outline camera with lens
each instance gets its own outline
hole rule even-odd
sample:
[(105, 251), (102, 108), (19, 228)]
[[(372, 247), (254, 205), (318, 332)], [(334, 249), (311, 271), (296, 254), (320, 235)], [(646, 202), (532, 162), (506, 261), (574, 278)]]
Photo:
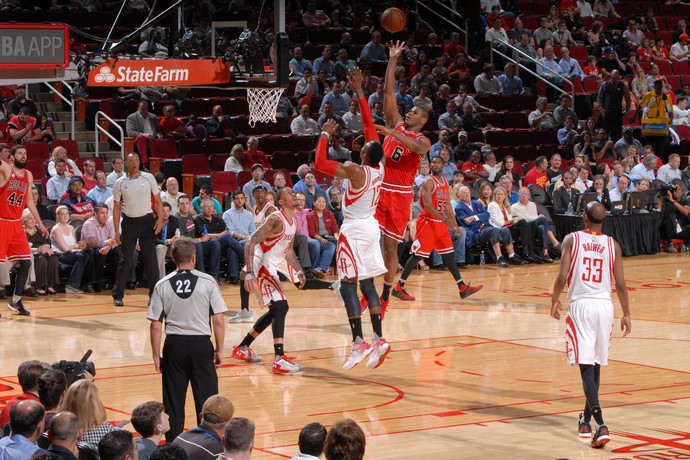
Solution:
[(674, 194), (678, 187), (677, 185), (673, 184), (665, 184), (659, 188), (657, 192), (658, 197), (662, 198), (666, 198), (668, 196), (668, 192), (671, 192), (672, 196)]
[(62, 360), (52, 364), (52, 369), (61, 370), (65, 373), (68, 386), (77, 381), (85, 378), (84, 371), (88, 372), (94, 377), (96, 374), (95, 364), (87, 359), (92, 355), (92, 350), (88, 350), (82, 358), (78, 361), (70, 361)]

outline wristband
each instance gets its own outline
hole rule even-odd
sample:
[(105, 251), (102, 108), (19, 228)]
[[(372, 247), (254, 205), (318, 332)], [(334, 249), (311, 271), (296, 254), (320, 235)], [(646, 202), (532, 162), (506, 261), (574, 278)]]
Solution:
[(321, 133), (321, 135), (326, 137), (329, 141), (330, 137), (330, 134), (329, 133), (324, 131), (324, 132)]

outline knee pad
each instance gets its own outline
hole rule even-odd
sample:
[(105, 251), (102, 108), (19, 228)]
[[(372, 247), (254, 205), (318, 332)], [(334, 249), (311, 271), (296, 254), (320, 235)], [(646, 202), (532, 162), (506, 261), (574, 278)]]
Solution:
[(273, 318), (273, 313), (270, 309), (260, 317), (256, 322), (253, 328), (257, 333), (261, 333), (268, 327), (272, 324)]
[(280, 301), (273, 301), (270, 306), (270, 307), (273, 312), (272, 329), (274, 338), (284, 338), (285, 319), (289, 308), (288, 304), (286, 300), (282, 300)]
[(340, 295), (342, 296), (348, 316), (348, 318), (355, 318), (361, 316), (361, 305), (357, 293), (357, 288), (356, 284), (349, 282), (342, 282), (340, 288)]
[(381, 305), (379, 294), (378, 294), (374, 285), (373, 279), (360, 280), (360, 288), (370, 308), (371, 307), (380, 307)]

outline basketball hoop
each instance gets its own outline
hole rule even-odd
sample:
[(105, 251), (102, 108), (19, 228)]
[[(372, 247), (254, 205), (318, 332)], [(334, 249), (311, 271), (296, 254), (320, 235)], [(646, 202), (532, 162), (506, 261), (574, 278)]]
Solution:
[(285, 88), (277, 87), (275, 88), (247, 88), (247, 97), (249, 108), (249, 125), (253, 128), (257, 122), (269, 123), (268, 122), (276, 123), (276, 114), (278, 103)]

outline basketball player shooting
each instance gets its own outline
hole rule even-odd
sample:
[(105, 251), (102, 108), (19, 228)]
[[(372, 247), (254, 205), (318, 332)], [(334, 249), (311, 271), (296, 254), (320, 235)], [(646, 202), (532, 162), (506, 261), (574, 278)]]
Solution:
[[(598, 395), (600, 380), (600, 366), (608, 365), (608, 354), (614, 319), (614, 307), (611, 299), (612, 277), (615, 281), (616, 292), (622, 308), (621, 329), (625, 337), (631, 330), (631, 324), (627, 288), (624, 277), (620, 246), (615, 240), (601, 233), (602, 223), (606, 216), (605, 209), (601, 203), (594, 201), (587, 204), (584, 219), (586, 230), (568, 234), (562, 244), (562, 255), (559, 273), (553, 285), (551, 316), (560, 320), (562, 307), (559, 297), (567, 282), (569, 305), (566, 317), (566, 343), (568, 363), (579, 367), (586, 399), (584, 411), (579, 417), (578, 426), (579, 437), (592, 438), (591, 447), (600, 448), (610, 441), (609, 430), (604, 422)], [(597, 429), (593, 437), (590, 421), (593, 416), (597, 424)]]
[(428, 112), (418, 107), (414, 107), (403, 117), (398, 113), (395, 92), (395, 72), (398, 60), (404, 49), (404, 42), (397, 41), (390, 44), (389, 59), (385, 76), (384, 111), (387, 126), (377, 125), (375, 129), (386, 136), (383, 145), (385, 160), (385, 171), (378, 205), (375, 217), (384, 236), (384, 256), (387, 272), (384, 276), (384, 286), (381, 297), (382, 309), (388, 307), (390, 294), (395, 278), (398, 262), (397, 248), (399, 243), (403, 241), (404, 233), (409, 220), (410, 206), (413, 196), (412, 185), (421, 160), (431, 148), (430, 140), (420, 133), (428, 118)]

